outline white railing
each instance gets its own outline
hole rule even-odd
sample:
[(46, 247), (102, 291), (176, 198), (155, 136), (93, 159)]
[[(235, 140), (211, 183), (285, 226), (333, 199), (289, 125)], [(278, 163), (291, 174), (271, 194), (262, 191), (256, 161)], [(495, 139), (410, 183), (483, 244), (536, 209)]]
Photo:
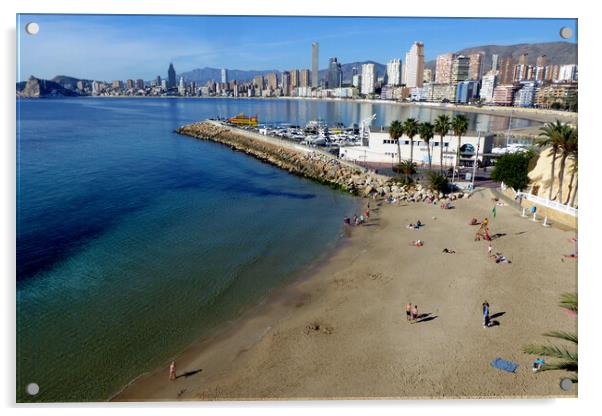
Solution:
[(556, 210), (560, 212), (566, 213), (577, 218), (578, 214), (578, 209), (570, 206), (562, 204), (556, 201), (552, 201), (546, 198), (535, 195), (519, 192), (516, 196), (521, 196), (528, 200), (540, 205)]

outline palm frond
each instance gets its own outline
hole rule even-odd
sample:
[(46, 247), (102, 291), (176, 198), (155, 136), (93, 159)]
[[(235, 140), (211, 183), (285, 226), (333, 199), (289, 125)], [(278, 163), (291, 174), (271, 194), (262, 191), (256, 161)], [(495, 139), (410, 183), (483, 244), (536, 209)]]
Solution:
[(523, 352), (528, 354), (548, 357), (568, 360), (573, 361), (577, 361), (578, 355), (569, 351), (565, 348), (561, 348), (553, 345), (528, 345), (523, 348)]
[(573, 292), (569, 293), (565, 293), (561, 295), (560, 306), (561, 307), (572, 311), (576, 313), (578, 313), (578, 296), (576, 292)]
[(578, 372), (578, 366), (576, 361), (566, 360), (568, 361), (562, 361), (553, 363), (545, 364), (541, 367), (540, 366), (540, 371), (545, 371), (562, 370), (574, 372)]
[(578, 343), (578, 339), (577, 334), (568, 333), (563, 331), (552, 331), (542, 334), (547, 337), (551, 337), (560, 339), (568, 341), (576, 344)]

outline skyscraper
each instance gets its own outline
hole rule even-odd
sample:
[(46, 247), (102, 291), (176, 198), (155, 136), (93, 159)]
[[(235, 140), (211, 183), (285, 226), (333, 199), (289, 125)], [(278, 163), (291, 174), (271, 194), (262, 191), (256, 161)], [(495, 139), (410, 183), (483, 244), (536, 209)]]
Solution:
[(342, 71), (341, 64), (338, 62), (336, 57), (332, 57), (329, 61), (328, 78), (328, 88), (332, 89), (342, 87)]
[(267, 74), (266, 77), (267, 88), (273, 91), (274, 90), (278, 87), (277, 77), (276, 73), (272, 72)]
[(546, 65), (547, 58), (546, 55), (539, 55), (536, 61), (536, 67), (545, 67)]
[(401, 60), (397, 59), (392, 59), (387, 64), (387, 72), (386, 70), (387, 75), (388, 85), (397, 86), (401, 85)]
[(497, 71), (498, 69), (499, 61), (498, 63), (499, 57), (497, 54), (492, 54), (492, 65), (491, 70), (493, 71)]
[(499, 71), (498, 84), (502, 85), (513, 84), (514, 66), (514, 61), (511, 55), (502, 60)]
[(221, 82), (224, 83), (228, 83), (227, 69), (223, 68), (221, 70)]
[(375, 91), (376, 73), (376, 69), (374, 64), (362, 64), (361, 87), (361, 93), (366, 95), (369, 94), (373, 94)]
[(469, 66), (469, 80), (477, 80), (481, 79), (482, 75), (482, 56), (479, 52), (468, 56), (470, 61)]
[(452, 53), (445, 53), (447, 54), (438, 55), (436, 62), (435, 79), (435, 83), (442, 84), (447, 84), (451, 83), (451, 71), (453, 62), (456, 57), (456, 55)]
[(299, 87), (310, 87), (310, 70), (308, 69), (301, 69), (299, 75)]
[(291, 82), (291, 76), (290, 72), (286, 71), (283, 71), (281, 77), (281, 81), (282, 95), (287, 96), (291, 95), (290, 94)]
[(168, 78), (167, 87), (170, 88), (175, 88), (176, 86), (176, 72), (172, 63), (170, 63), (168, 70)]
[(458, 83), (469, 79), (470, 61), (468, 57), (462, 55), (458, 55), (452, 62), (451, 75), (451, 84), (457, 85)]
[(293, 69), (289, 71), (290, 73), (290, 84), (291, 88), (296, 88), (300, 86), (299, 71), (298, 69)]
[(432, 82), (433, 80), (432, 70), (427, 68), (425, 68), (423, 72), (423, 82), (428, 83)]
[(319, 45), (317, 42), (313, 42), (312, 45), (312, 58), (311, 87), (313, 88), (317, 88), (319, 84), (318, 79), (318, 72), (319, 70), (318, 65), (319, 49)]
[(424, 44), (421, 42), (415, 42), (406, 54), (405, 61), (405, 67), (403, 71), (403, 82), (408, 88), (421, 87), (423, 82), (424, 60)]
[(520, 55), (519, 60), (519, 65), (528, 65), (528, 54), (526, 53), (524, 53)]

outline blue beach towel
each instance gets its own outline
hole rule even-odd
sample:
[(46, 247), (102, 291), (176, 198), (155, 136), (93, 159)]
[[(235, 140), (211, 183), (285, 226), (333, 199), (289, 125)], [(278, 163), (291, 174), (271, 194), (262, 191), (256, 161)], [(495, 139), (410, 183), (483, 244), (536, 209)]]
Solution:
[(498, 358), (495, 359), (490, 363), (492, 367), (505, 371), (515, 373), (517, 368), (519, 367), (519, 365), (515, 363), (508, 361), (498, 357)]

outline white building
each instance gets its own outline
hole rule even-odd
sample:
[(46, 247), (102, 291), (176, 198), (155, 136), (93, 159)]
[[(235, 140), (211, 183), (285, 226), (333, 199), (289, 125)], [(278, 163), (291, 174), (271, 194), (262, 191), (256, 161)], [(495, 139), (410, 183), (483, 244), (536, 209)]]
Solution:
[(401, 85), (401, 60), (397, 59), (393, 59), (387, 63), (387, 75), (388, 85), (393, 86), (397, 86)]
[(352, 85), (357, 88), (360, 88), (361, 86), (361, 74), (354, 74), (352, 78)]
[(410, 90), (410, 97), (411, 101), (426, 101), (427, 99), (426, 89), (422, 87), (415, 87)]
[(574, 65), (564, 65), (560, 66), (559, 72), (558, 81), (576, 81), (577, 79), (577, 65), (572, 64)]
[[(339, 148), (339, 157), (344, 160), (356, 162), (387, 163), (398, 163), (399, 159), (397, 142), (390, 137), (387, 129), (370, 130), (368, 146), (348, 146)], [(461, 139), (461, 164), (473, 165), (479, 138), (477, 132), (467, 132)], [(457, 137), (450, 134), (444, 137), (443, 144), (443, 162), (445, 166), (454, 166), (456, 161)], [(428, 152), (426, 143), (417, 134), (414, 138), (413, 160), (418, 164), (428, 164)], [(483, 153), (492, 153), (494, 134), (481, 134), (478, 159), (483, 161)], [(436, 136), (429, 142), (432, 165), (439, 166), (441, 153), (440, 138)], [(404, 135), (400, 138), (401, 160), (410, 160), (410, 139)]]
[(183, 77), (181, 77), (179, 81), (178, 91), (180, 95), (185, 95), (185, 83)]
[(221, 83), (228, 83), (227, 69), (223, 68), (221, 70)]
[(367, 95), (375, 93), (376, 73), (376, 69), (374, 64), (362, 64), (361, 88), (361, 94)]
[(493, 102), (493, 95), (495, 87), (496, 87), (497, 75), (493, 74), (489, 74), (482, 77), (482, 83), (479, 95), (481, 99), (482, 99), (486, 102)]
[(535, 96), (536, 90), (536, 83), (533, 81), (526, 82), (522, 82), (522, 88), (516, 92), (514, 96), (514, 106), (527, 107), (532, 107), (534, 103)]
[(421, 42), (414, 42), (410, 50), (406, 53), (405, 62), (405, 67), (403, 71), (403, 82), (408, 88), (421, 87), (423, 82), (424, 68), (424, 44)]

